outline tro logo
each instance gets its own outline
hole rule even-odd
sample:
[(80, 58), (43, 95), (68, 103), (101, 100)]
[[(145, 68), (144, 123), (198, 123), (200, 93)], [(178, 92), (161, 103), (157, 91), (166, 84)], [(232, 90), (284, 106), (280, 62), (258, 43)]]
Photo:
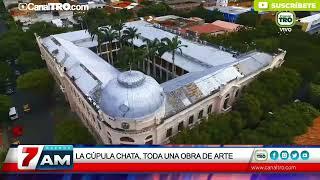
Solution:
[(278, 12), (276, 16), (276, 22), (279, 27), (290, 27), (294, 26), (296, 21), (296, 17), (294, 13), (295, 12)]
[(37, 170), (60, 169), (68, 169), (73, 167), (73, 147), (69, 145), (47, 145), (43, 146), (27, 145), (23, 145), (18, 147), (18, 169), (25, 170)]
[(267, 151), (263, 150), (256, 150), (255, 153), (255, 160), (258, 161), (266, 161), (268, 159), (268, 155)]

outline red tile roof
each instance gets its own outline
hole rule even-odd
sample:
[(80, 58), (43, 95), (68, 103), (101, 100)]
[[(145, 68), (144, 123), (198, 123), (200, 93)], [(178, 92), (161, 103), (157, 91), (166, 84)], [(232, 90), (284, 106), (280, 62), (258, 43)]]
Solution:
[(205, 24), (201, 25), (198, 25), (187, 28), (186, 30), (194, 32), (201, 34), (212, 33), (216, 32), (225, 31), (225, 28), (220, 27), (212, 24)]

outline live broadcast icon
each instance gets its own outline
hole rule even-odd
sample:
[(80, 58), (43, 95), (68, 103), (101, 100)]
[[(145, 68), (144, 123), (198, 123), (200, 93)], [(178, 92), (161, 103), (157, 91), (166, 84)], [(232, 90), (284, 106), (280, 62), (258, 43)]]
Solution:
[(18, 169), (23, 170), (40, 170), (71, 169), (73, 168), (73, 146), (71, 145), (47, 145), (43, 146), (43, 145), (38, 146), (34, 145), (20, 145), (22, 146), (18, 146)]

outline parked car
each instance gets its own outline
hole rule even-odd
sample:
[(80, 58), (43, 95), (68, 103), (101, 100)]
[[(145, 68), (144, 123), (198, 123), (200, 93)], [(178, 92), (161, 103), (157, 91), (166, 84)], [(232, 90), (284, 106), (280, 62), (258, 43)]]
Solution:
[(29, 104), (25, 104), (24, 106), (23, 104), (23, 111), (26, 112), (30, 112), (31, 110), (30, 105)]
[(15, 120), (19, 118), (18, 115), (18, 114), (15, 107), (11, 107), (9, 111), (9, 117), (11, 120)]

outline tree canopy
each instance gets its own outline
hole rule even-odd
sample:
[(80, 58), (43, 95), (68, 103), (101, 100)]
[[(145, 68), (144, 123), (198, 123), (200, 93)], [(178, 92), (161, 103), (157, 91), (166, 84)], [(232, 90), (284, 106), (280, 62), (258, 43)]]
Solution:
[(39, 53), (34, 51), (23, 51), (18, 58), (18, 63), (25, 71), (29, 71), (35, 69), (43, 68), (45, 64), (43, 60), (41, 58)]
[(1, 122), (5, 121), (9, 119), (8, 115), (9, 111), (9, 109), (12, 105), (12, 102), (10, 97), (5, 95), (1, 95), (0, 93), (0, 120)]
[(88, 131), (81, 123), (80, 121), (72, 120), (65, 120), (60, 122), (56, 125), (55, 136), (55, 143), (60, 144), (95, 144), (95, 141), (91, 134)]
[(48, 70), (44, 69), (37, 69), (26, 73), (18, 77), (17, 82), (17, 88), (24, 91), (33, 93), (41, 95), (49, 95), (51, 92), (54, 84), (53, 79), (49, 73)]

